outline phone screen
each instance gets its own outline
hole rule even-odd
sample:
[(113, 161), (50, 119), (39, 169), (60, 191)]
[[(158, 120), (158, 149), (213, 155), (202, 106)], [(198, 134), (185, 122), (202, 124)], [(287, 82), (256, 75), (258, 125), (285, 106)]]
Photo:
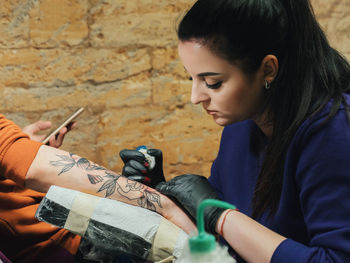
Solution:
[(84, 109), (85, 108), (81, 107), (69, 117), (59, 126), (41, 142), (45, 144), (48, 143), (49, 139), (53, 136), (57, 135), (62, 128), (66, 126), (76, 118)]

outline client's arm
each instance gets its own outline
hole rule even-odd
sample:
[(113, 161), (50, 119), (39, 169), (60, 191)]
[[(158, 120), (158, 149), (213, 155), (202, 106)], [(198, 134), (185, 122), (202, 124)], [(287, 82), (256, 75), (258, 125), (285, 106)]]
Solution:
[(187, 234), (195, 230), (195, 226), (183, 211), (179, 208), (168, 198), (157, 191), (140, 183), (128, 179), (112, 171), (106, 169), (86, 159), (65, 151), (43, 145), (40, 148), (27, 173), (25, 183), (26, 187), (41, 192), (47, 192), (51, 185), (55, 185), (76, 190), (87, 193), (120, 201), (152, 210), (157, 212), (183, 229)]

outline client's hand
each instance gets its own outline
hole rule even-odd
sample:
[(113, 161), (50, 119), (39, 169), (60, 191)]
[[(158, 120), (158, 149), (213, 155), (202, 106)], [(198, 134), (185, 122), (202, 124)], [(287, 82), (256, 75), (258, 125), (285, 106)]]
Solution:
[[(50, 121), (42, 121), (40, 120), (38, 121), (25, 127), (21, 130), (25, 133), (28, 134), (28, 135), (32, 140), (40, 142), (43, 141), (46, 136), (47, 135), (42, 135), (36, 134), (42, 131), (44, 131), (50, 129), (52, 125)], [(52, 136), (49, 141), (49, 146), (53, 147), (58, 148), (62, 145), (64, 138), (68, 131), (72, 129), (76, 126), (76, 122), (72, 122), (66, 127), (62, 128), (57, 136)]]
[(182, 229), (188, 234), (193, 234), (197, 232), (196, 226), (193, 222), (184, 211), (171, 200), (167, 197), (165, 195), (161, 195), (161, 199), (163, 204), (164, 204), (162, 208), (159, 212), (161, 215)]
[[(179, 176), (178, 176), (167, 182), (163, 182), (157, 185), (156, 189), (163, 194), (176, 199), (190, 215), (194, 218), (196, 218), (197, 209), (200, 203), (205, 199), (219, 199), (215, 191), (211, 186), (207, 179), (203, 176), (196, 175), (192, 174), (184, 174)], [(206, 230), (212, 233), (216, 233), (215, 228), (216, 228), (216, 224), (220, 216), (225, 209), (216, 207), (206, 207), (204, 214), (205, 224)]]
[(122, 170), (122, 175), (132, 180), (140, 182), (154, 188), (158, 183), (165, 181), (163, 170), (162, 165), (163, 167), (163, 160), (162, 151), (158, 149), (148, 149), (146, 153), (154, 157), (155, 157), (155, 166), (151, 171), (149, 168), (149, 164), (143, 154), (137, 150), (122, 149), (119, 154), (125, 165)]

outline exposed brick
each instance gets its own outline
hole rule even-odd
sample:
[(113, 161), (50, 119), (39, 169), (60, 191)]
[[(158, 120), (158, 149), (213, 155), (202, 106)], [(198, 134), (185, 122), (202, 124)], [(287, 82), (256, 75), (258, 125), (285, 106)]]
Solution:
[(81, 44), (88, 38), (88, 26), (87, 22), (88, 6), (87, 1), (67, 0), (41, 0), (39, 5), (31, 10), (30, 15), (29, 28), (30, 26), (30, 40), (32, 46), (44, 48), (53, 48), (61, 45), (74, 46)]
[[(0, 111), (22, 126), (26, 125), (39, 119), (51, 120), (55, 126), (77, 107), (83, 106), (87, 109), (78, 119), (78, 128), (68, 134), (64, 142), (63, 149), (74, 152), (119, 172), (123, 164), (119, 158), (119, 151), (124, 148), (134, 148), (142, 143), (164, 151), (164, 167), (167, 178), (184, 173), (196, 173), (209, 176), (211, 163), (216, 157), (222, 127), (216, 125), (200, 106), (190, 105), (191, 83), (177, 53), (176, 25), (184, 12), (195, 0), (83, 0), (6, 0), (0, 4), (0, 95), (3, 99), (0, 107)], [(315, 13), (331, 44), (350, 59), (350, 0), (312, 0)]]

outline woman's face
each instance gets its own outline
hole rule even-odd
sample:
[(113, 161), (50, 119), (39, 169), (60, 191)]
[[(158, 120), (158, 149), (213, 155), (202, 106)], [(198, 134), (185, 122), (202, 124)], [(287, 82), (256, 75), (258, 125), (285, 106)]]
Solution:
[(195, 104), (201, 103), (208, 114), (213, 116), (214, 121), (219, 125), (224, 126), (240, 121), (248, 119), (252, 119), (256, 121), (260, 118), (263, 95), (263, 89), (265, 81), (263, 76), (264, 74), (260, 70), (248, 79), (246, 75), (236, 66), (217, 56), (209, 50), (206, 46), (193, 41), (179, 42), (178, 49), (179, 55), (185, 68), (191, 76), (193, 81), (192, 88), (191, 102)]

